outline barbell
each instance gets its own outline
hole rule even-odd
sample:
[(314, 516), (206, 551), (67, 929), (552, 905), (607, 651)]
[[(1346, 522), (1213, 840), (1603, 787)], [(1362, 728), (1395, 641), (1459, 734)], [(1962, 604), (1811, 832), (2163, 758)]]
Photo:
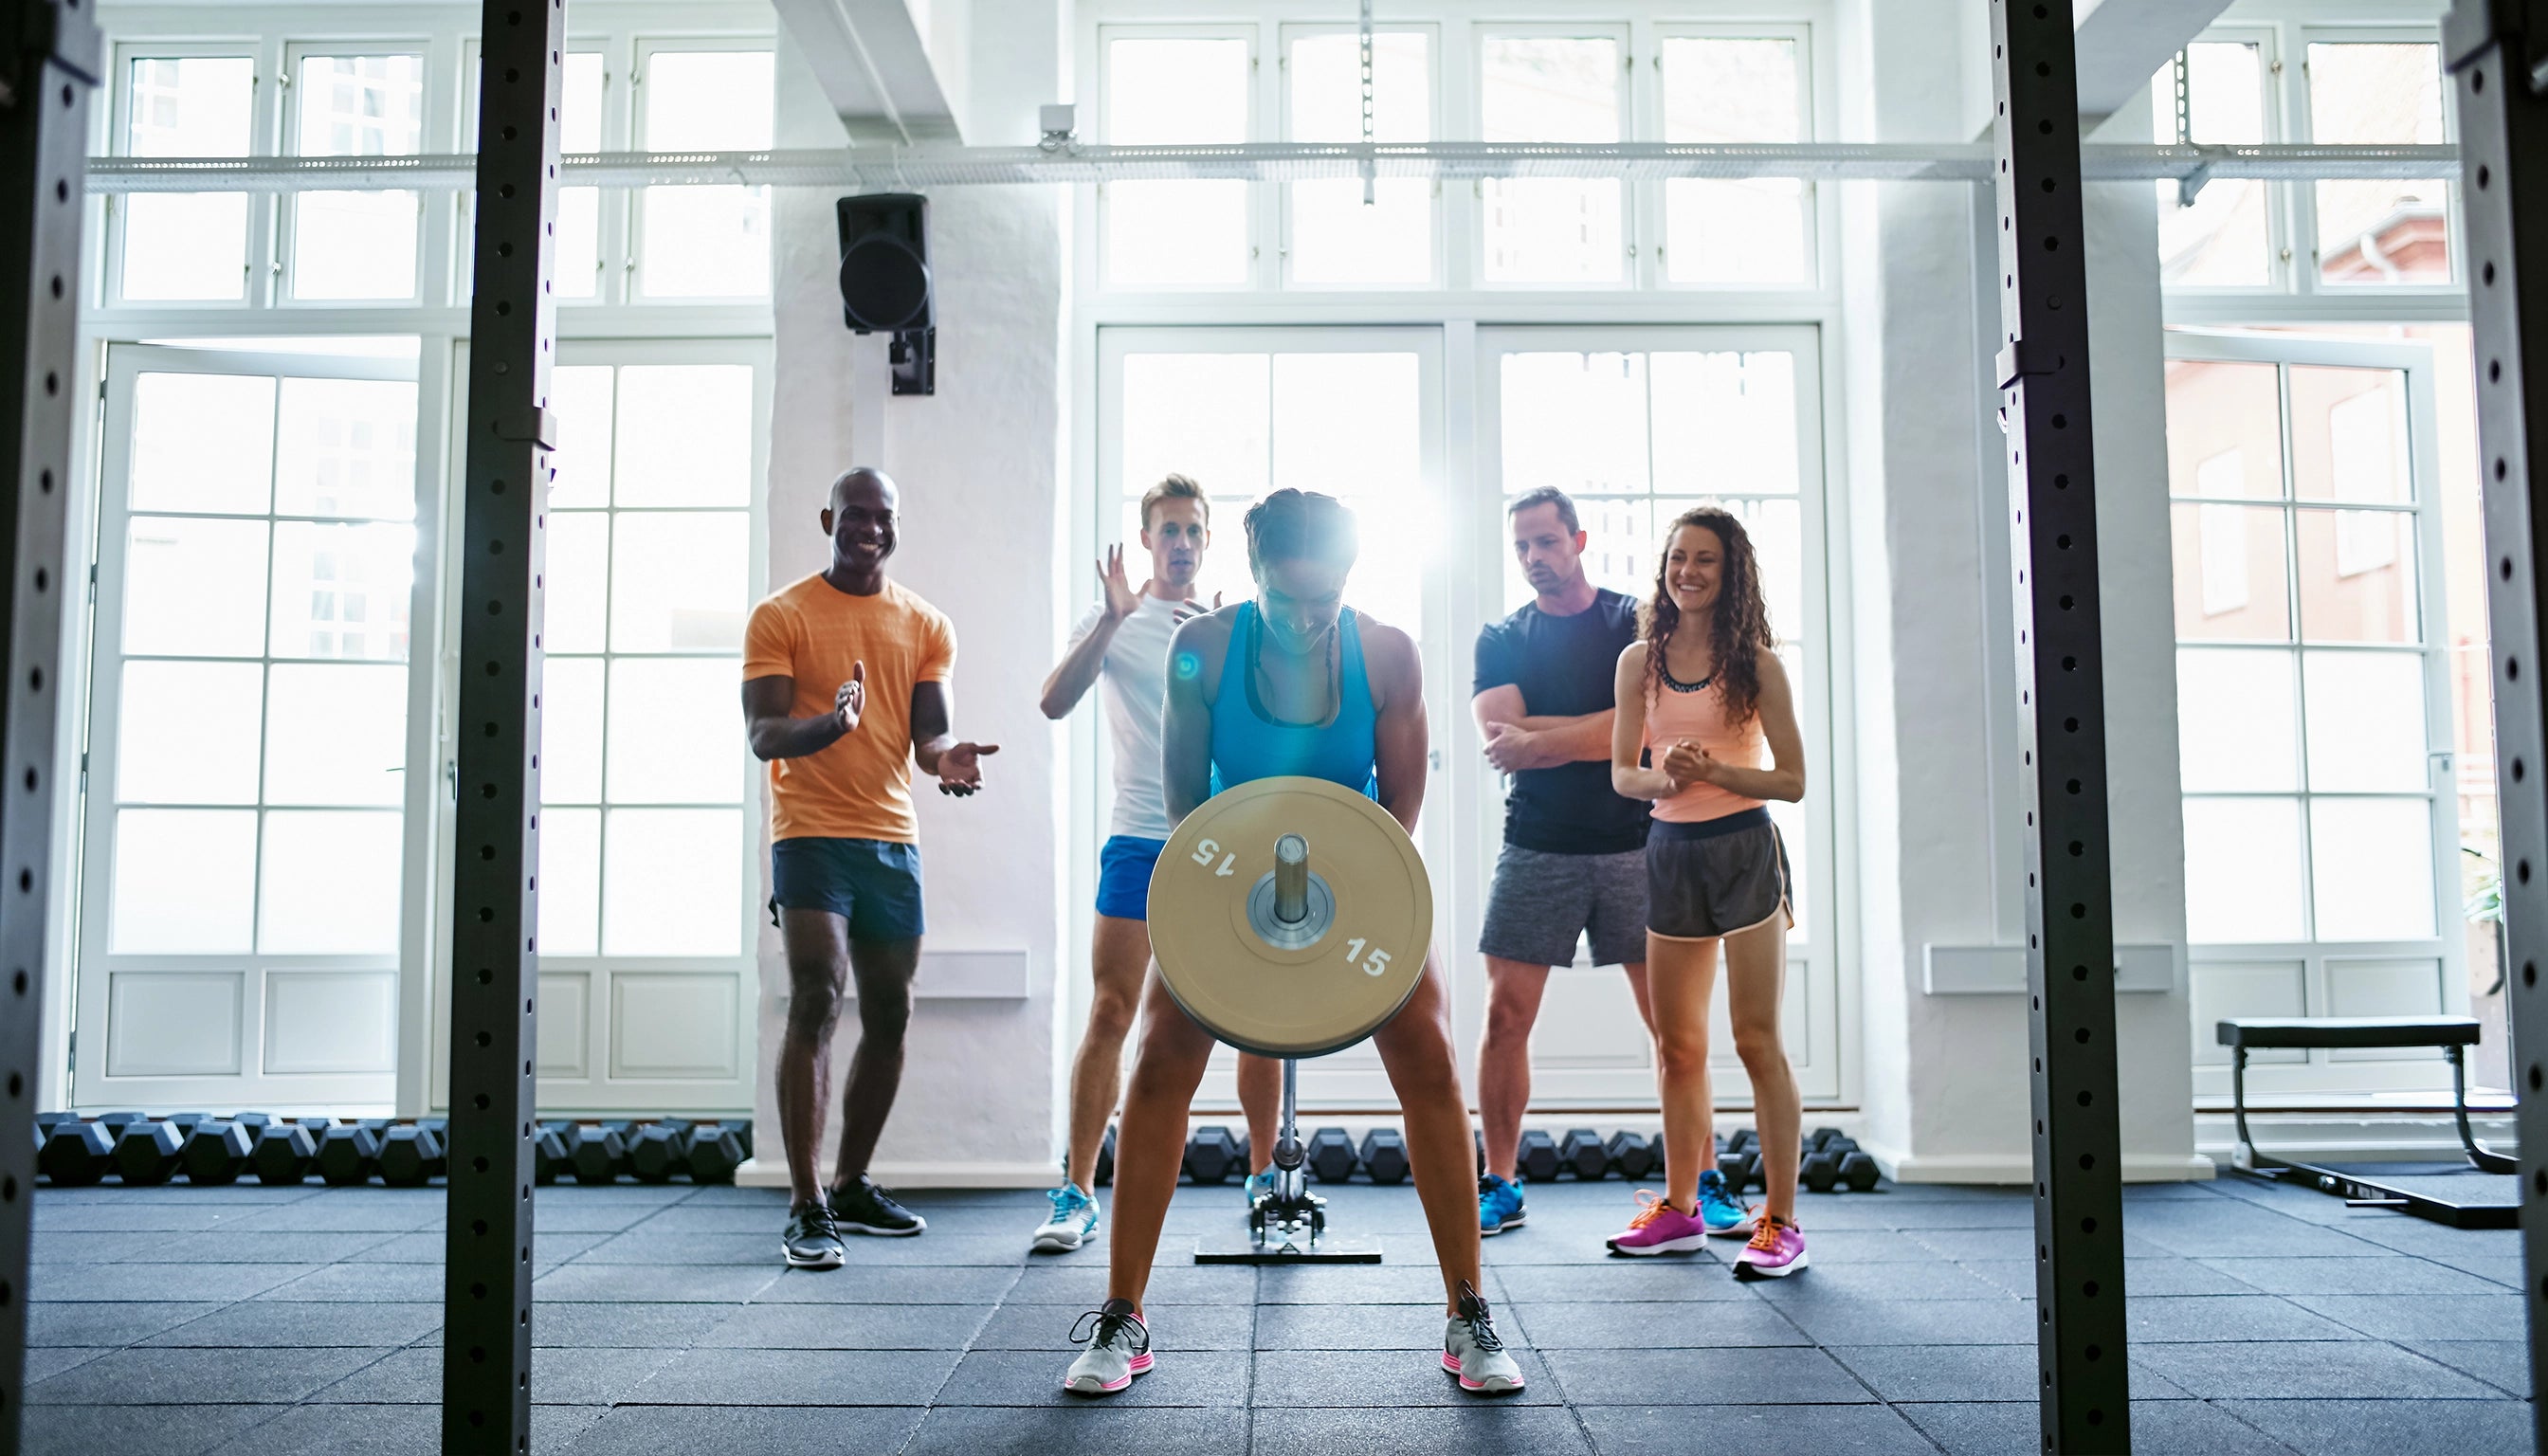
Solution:
[(1325, 779), (1279, 775), (1238, 784), (1215, 796), (1186, 817), (1162, 850), (1149, 887), (1147, 913), (1152, 950), (1170, 996), (1205, 1031), (1242, 1050), (1277, 1058), (1314, 1057), (1345, 1048), (1375, 1034), (1407, 1002), (1422, 976), (1432, 931), (1432, 897), (1424, 863), (1401, 824), (1371, 798)]

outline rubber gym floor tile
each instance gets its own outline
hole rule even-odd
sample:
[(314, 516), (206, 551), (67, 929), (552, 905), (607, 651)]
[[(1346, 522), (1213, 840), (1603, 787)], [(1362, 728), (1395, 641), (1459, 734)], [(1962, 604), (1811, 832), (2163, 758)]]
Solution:
[(2307, 1401), (2255, 1400), (2220, 1403), (2225, 1410), (2313, 1456), (2477, 1456), (2530, 1451), (2532, 1410), (2527, 1403), (2511, 1401), (2332, 1400)]
[(2262, 1211), (2235, 1220), (2215, 1216), (2211, 1209), (2196, 1212), (2212, 1217), (2153, 1218), (2151, 1208), (2145, 1207), (2127, 1214), (2127, 1234), (2174, 1255), (2191, 1258), (2251, 1256), (2316, 1257), (2365, 1256), (2370, 1250), (2364, 1241), (2345, 1231)]
[[(670, 1267), (565, 1264), (534, 1280), (534, 1299), (544, 1302), (619, 1302), (739, 1304), (758, 1297), (780, 1276), (782, 1269), (774, 1257), (762, 1266)], [(441, 1277), (440, 1270), (429, 1270), (438, 1289)]]
[(191, 1406), (298, 1401), (382, 1358), (388, 1351), (377, 1349), (302, 1349), (281, 1360), (232, 1349), (135, 1349), (118, 1351), (28, 1388), (29, 1404)]
[(350, 1263), (324, 1266), (262, 1293), (257, 1298), (286, 1302), (367, 1302), (378, 1301), (439, 1303), (444, 1297), (444, 1271), (438, 1266), (410, 1264), (376, 1264)]
[[(2137, 1450), (2167, 1452), (2171, 1456), (2288, 1456), (2291, 1449), (2221, 1409), (2191, 1401), (2134, 1401), (2131, 1406), (2132, 1436)], [(1908, 1404), (1895, 1409), (1929, 1435), (1949, 1456), (1999, 1456), (2041, 1448), (2039, 1408), (2033, 1401), (2005, 1403)]]
[[(1249, 1350), (1261, 1310), (1249, 1302), (1220, 1305), (1170, 1305), (1151, 1303), (1146, 1306), (1155, 1347), (1160, 1351)], [(972, 1349), (1060, 1351), (1067, 1355), (1074, 1347), (1069, 1335), (1082, 1311), (1068, 1306), (1014, 1304), (1001, 1305), (969, 1342)]]
[[(443, 1264), (447, 1249), (447, 1234), (439, 1230), (396, 1234), (360, 1253), (358, 1261), (369, 1264), (385, 1263)], [(534, 1231), (533, 1261), (536, 1272), (543, 1272), (615, 1235), (596, 1232)]]
[(168, 1261), (159, 1256), (161, 1250), (196, 1235), (152, 1230), (125, 1232), (73, 1231), (42, 1229), (31, 1239), (30, 1260), (34, 1266)]
[(601, 1415), (563, 1449), (578, 1456), (696, 1456), (702, 1452), (750, 1452), (757, 1456), (840, 1456), (846, 1452), (890, 1452), (901, 1448), (919, 1424), (924, 1411), (915, 1408), (772, 1408), (620, 1406)]
[(1543, 1356), (1524, 1348), (1513, 1352), (1526, 1382), (1523, 1392), (1490, 1398), (1462, 1391), (1454, 1377), (1441, 1368), (1438, 1345), (1419, 1350), (1380, 1352), (1334, 1351), (1258, 1351), (1255, 1358), (1254, 1402), (1268, 1408), (1398, 1408), (1477, 1405), (1558, 1405), (1562, 1399)]
[[(1625, 1219), (1611, 1219), (1596, 1223), (1585, 1221), (1569, 1226), (1529, 1226), (1522, 1229), (1482, 1240), (1483, 1262), (1497, 1266), (1558, 1266), (1607, 1263), (1614, 1257), (1606, 1246), (1606, 1239), (1622, 1230)], [(1710, 1249), (1695, 1256), (1696, 1261), (1721, 1262), (1723, 1258)], [(1739, 1242), (1724, 1250), (1727, 1255), (1740, 1246)]]
[(229, 1228), (194, 1234), (152, 1246), (147, 1253), (137, 1253), (127, 1262), (204, 1264), (230, 1263), (269, 1264), (286, 1263), (322, 1264), (366, 1258), (368, 1251), (398, 1235), (375, 1231), (334, 1231), (313, 1230), (275, 1231)]
[(1595, 1302), (1508, 1305), (1496, 1311), (1507, 1338), (1540, 1349), (1718, 1348), (1727, 1346), (1799, 1345), (1812, 1343), (1780, 1311), (1761, 1301), (1745, 1300), (1699, 1304)]
[(2454, 1339), (2395, 1341), (2404, 1347), (2486, 1382), (2517, 1398), (2528, 1398), (2531, 1382), (2527, 1345), (2521, 1338), (2505, 1340), (2470, 1340)]
[(1826, 1345), (1939, 1345), (2035, 1344), (2038, 1335), (2032, 1303), (2006, 1299), (1940, 1301), (1840, 1301), (1782, 1302), (1774, 1311), (1792, 1321), (1810, 1342)]
[(2419, 1339), (2519, 1339), (2525, 1336), (2523, 1302), (2519, 1295), (2508, 1293), (2466, 1295), (2297, 1296), (2292, 1302), (2369, 1336), (2389, 1340)]
[(2024, 1345), (1914, 1346), (1896, 1345), (1854, 1345), (1830, 1347), (1828, 1352), (1886, 1402), (1929, 1401), (2026, 1401), (2034, 1398), (2039, 1378), (2036, 1346)]
[(227, 1306), (213, 1302), (61, 1303), (41, 1301), (30, 1304), (28, 1345), (33, 1346), (121, 1346), (175, 1328)]
[[(786, 1209), (782, 1200), (764, 1205), (702, 1204), (694, 1200), (653, 1212), (628, 1230), (650, 1234), (760, 1233), (774, 1239), (786, 1221)], [(934, 1233), (942, 1227), (939, 1219), (932, 1218), (931, 1228)]]
[(1502, 1287), (1502, 1303), (1539, 1303), (1696, 1301), (1746, 1300), (1756, 1298), (1749, 1287), (1737, 1281), (1726, 1266), (1711, 1259), (1698, 1260), (1659, 1256), (1648, 1258), (1612, 1257), (1598, 1264), (1576, 1266), (1508, 1266), (1489, 1271)]
[[(1319, 1267), (1265, 1267), (1257, 1283), (1257, 1301), (1263, 1305), (1384, 1305), (1443, 1308), (1446, 1293), (1438, 1268), (1429, 1266), (1382, 1265), (1345, 1265)], [(1502, 1271), (1491, 1268), (1482, 1272), (1490, 1287), (1480, 1291), (1494, 1304)], [(1532, 1273), (1572, 1273), (1564, 1266), (1541, 1266)]]
[(2518, 1229), (2457, 1229), (2429, 1221), (2387, 1213), (2355, 1210), (2342, 1228), (2348, 1235), (2400, 1252), (2426, 1258), (2481, 1255), (2517, 1258), (2522, 1251)]
[[(825, 1271), (772, 1269), (774, 1276), (750, 1298), (753, 1303), (802, 1304), (989, 1303), (1000, 1299), (1021, 1281), (1019, 1271), (1010, 1267), (957, 1267), (932, 1269), (873, 1267)], [(653, 1271), (614, 1271), (592, 1265), (586, 1273)], [(740, 1276), (747, 1271), (734, 1269), (717, 1271)]]
[[(681, 1352), (657, 1349), (585, 1349), (533, 1357), (531, 1395), (534, 1405), (610, 1405), (628, 1399), (631, 1391), (669, 1361), (681, 1358)], [(398, 1350), (310, 1398), (316, 1403), (364, 1405), (438, 1405), (442, 1398), (443, 1352), (438, 1338)]]
[(980, 1456), (989, 1452), (1031, 1452), (1038, 1456), (1239, 1456), (1246, 1451), (1248, 1421), (1228, 1410), (1152, 1409), (1144, 1410), (1112, 1404), (1091, 1404), (1084, 1408), (980, 1408), (943, 1407), (929, 1411), (902, 1450), (902, 1456)]
[[(637, 1233), (578, 1234), (594, 1240), (568, 1260), (579, 1265), (687, 1265), (691, 1266), (734, 1265), (772, 1267), (779, 1262), (779, 1238), (776, 1230), (767, 1228), (747, 1233), (650, 1234)], [(852, 1250), (853, 1263), (859, 1250)]]
[[(1816, 1254), (1814, 1262), (1797, 1274), (1744, 1286), (1776, 1303), (1828, 1300), (1963, 1300), (2015, 1296), (1962, 1268), (1943, 1262), (1853, 1265), (1837, 1261), (1825, 1262)], [(1809, 1233), (1808, 1250), (1814, 1251)]]
[(622, 1400), (631, 1404), (772, 1406), (855, 1405), (911, 1406), (929, 1403), (946, 1383), (958, 1358), (955, 1351), (878, 1351), (724, 1350), (700, 1349), (679, 1354)]
[(816, 1349), (964, 1349), (988, 1313), (981, 1306), (755, 1304), (735, 1310), (694, 1343), (703, 1348)]
[(22, 1449), (26, 1456), (99, 1456), (103, 1453), (148, 1452), (153, 1456), (201, 1456), (240, 1432), (270, 1420), (288, 1408), (275, 1405), (207, 1406), (185, 1411), (182, 1419), (172, 1420), (166, 1409), (129, 1405), (55, 1406), (30, 1405), (23, 1410)]
[(217, 1205), (173, 1204), (146, 1201), (128, 1204), (96, 1203), (62, 1203), (56, 1190), (41, 1189), (35, 1204), (35, 1231), (39, 1244), (58, 1232), (191, 1232), (240, 1225), (257, 1211)]
[[(2132, 1298), (2215, 1295), (2245, 1295), (2259, 1292), (2248, 1285), (2196, 1261), (2172, 1257), (2127, 1259), (2127, 1291)], [(2020, 1260), (1964, 1260), (1958, 1266), (2011, 1296), (2031, 1301), (2036, 1295), (2037, 1265), (2032, 1258)]]
[[(1572, 1411), (1549, 1408), (1478, 1409), (1474, 1407), (1354, 1410), (1306, 1410), (1267, 1406), (1254, 1412), (1250, 1449), (1257, 1456), (1330, 1456), (1337, 1451), (1398, 1452), (1458, 1452), (1465, 1456), (1560, 1456), (1593, 1451)], [(1682, 1451), (1689, 1449), (1685, 1431)]]
[[(561, 1205), (545, 1202), (535, 1197), (534, 1228), (538, 1231), (613, 1233), (624, 1232), (660, 1213), (661, 1207), (655, 1204), (604, 1203), (572, 1203)], [(769, 1225), (774, 1237), (785, 1221), (783, 1210), (778, 1219)]]
[(535, 1302), (531, 1326), (534, 1348), (690, 1348), (735, 1311), (705, 1304), (648, 1303), (584, 1304)]
[[(933, 1228), (919, 1236), (888, 1237), (850, 1235), (845, 1240), (850, 1266), (1014, 1266), (1023, 1263), (1029, 1252), (1027, 1229), (974, 1233), (949, 1233)], [(766, 1248), (774, 1244), (774, 1230), (761, 1239)], [(628, 1238), (647, 1238), (652, 1236), (631, 1234)]]
[(2517, 1291), (2522, 1288), (2525, 1280), (2523, 1261), (2518, 1255), (2457, 1254), (2440, 1251), (2425, 1251), (2416, 1256), (2423, 1262), (2464, 1272), (2502, 1287)]
[(114, 1347), (46, 1346), (31, 1348), (25, 1354), (23, 1381), (31, 1384), (67, 1371), (113, 1352)]
[(2128, 1303), (2128, 1338), (2137, 1343), (2312, 1340), (2338, 1340), (2362, 1337), (2354, 1329), (2275, 1296), (2249, 1294), (2233, 1296), (2155, 1297), (2131, 1299)]
[[(1247, 1302), (1258, 1290), (1257, 1271), (1251, 1266), (1199, 1266), (1190, 1264), (1158, 1266), (1148, 1280), (1143, 1303), (1179, 1304)], [(1108, 1273), (1102, 1264), (1049, 1265), (1041, 1263), (1027, 1266), (1022, 1273), (985, 1269), (974, 1272), (987, 1277), (998, 1273), (1015, 1281), (1004, 1297), (1012, 1304), (1063, 1304), (1096, 1309), (1105, 1299)], [(932, 1283), (963, 1271), (950, 1270), (927, 1273)]]
[[(1777, 1453), (1848, 1453), (1863, 1456), (1935, 1456), (1935, 1448), (1909, 1421), (1890, 1408), (1870, 1405), (1720, 1407), (1700, 1414), (1687, 1407), (1585, 1407), (1576, 1411), (1604, 1456), (1689, 1456), (1694, 1451)], [(2026, 1448), (2000, 1447), (1993, 1454)]]
[(240, 1434), (215, 1451), (221, 1456), (428, 1456), (440, 1447), (440, 1411), (427, 1406), (304, 1406), (281, 1412), (272, 1420)]
[(274, 1232), (411, 1232), (435, 1223), (441, 1218), (445, 1204), (441, 1190), (397, 1190), (382, 1188), (335, 1188), (282, 1207), (244, 1212), (230, 1227), (241, 1229)]
[(2384, 1398), (2481, 1399), (2494, 1397), (2494, 1390), (2442, 1365), (2390, 1344), (2359, 1340), (2346, 1342), (2258, 1342), (2234, 1344), (2161, 1344), (2141, 1346), (2136, 1352), (2136, 1368), (2151, 1370), (2201, 1399), (2214, 1400), (2260, 1399), (2341, 1400), (2375, 1394)]
[[(932, 1404), (939, 1406), (993, 1407), (1044, 1407), (1084, 1404), (1094, 1399), (1061, 1390), (1061, 1378), (1075, 1356), (1068, 1348), (1047, 1351), (976, 1350), (964, 1355)], [(1160, 1351), (1150, 1373), (1138, 1377), (1127, 1390), (1102, 1398), (1105, 1405), (1242, 1409), (1248, 1404), (1252, 1360), (1248, 1351)]]
[[(2009, 1260), (2033, 1261), (2037, 1248), (2037, 1235), (2032, 1226), (2021, 1228), (1927, 1228), (1907, 1230), (1901, 1236), (1919, 1247), (1921, 1257), (1940, 1257), (1962, 1263)], [(2156, 1258), (2175, 1257), (2172, 1251), (2126, 1231), (2125, 1248), (2127, 1258)], [(1827, 1240), (1820, 1230), (1808, 1229), (1809, 1240), (1819, 1258)]]
[[(1827, 1231), (1806, 1225), (1808, 1245), (1816, 1263), (1866, 1264), (1934, 1261), (1941, 1257), (1941, 1250), (1926, 1245), (1909, 1233), (1897, 1231), (1840, 1229)], [(1715, 1241), (1725, 1247), (1727, 1260), (1742, 1247), (1742, 1241), (1729, 1238)], [(1944, 1240), (1952, 1244), (1965, 1241), (1956, 1235), (1944, 1235)], [(1967, 1234), (1988, 1235), (2000, 1230), (1963, 1230)]]
[[(1900, 1202), (1879, 1194), (1851, 1198), (1834, 1199), (1808, 1209), (1800, 1207), (1799, 1219), (1812, 1234), (1828, 1230), (1896, 1230), (1921, 1227), (1921, 1212), (1934, 1208), (1934, 1201)], [(1757, 1197), (1755, 1193), (1746, 1193), (1747, 1200)], [(1810, 1223), (1802, 1222), (1810, 1215)]]
[[(2001, 1199), (1985, 1200), (1944, 1198), (1920, 1203), (1898, 1219), (1896, 1227), (1905, 1229), (1995, 1228), (2032, 1228), (2035, 1221), (2031, 1202)], [(1799, 1214), (1799, 1224), (1807, 1229), (1809, 1238), (1814, 1227)]]
[(1866, 1403), (1876, 1398), (1825, 1351), (1808, 1347), (1782, 1348), (1722, 1347), (1713, 1349), (1548, 1350), (1542, 1353), (1567, 1402), (1577, 1406), (1700, 1406), (1756, 1404), (1808, 1405)]
[(38, 1301), (184, 1302), (215, 1301), (226, 1303), (262, 1294), (315, 1273), (314, 1265), (41, 1265), (30, 1272), (31, 1297)]
[(2281, 1295), (2484, 1295), (2502, 1293), (2501, 1287), (2476, 1275), (2430, 1263), (2426, 1260), (2376, 1253), (2363, 1257), (2327, 1258), (2225, 1258), (2200, 1260), (2204, 1266), (2263, 1292)]
[(145, 1347), (180, 1347), (253, 1349), (280, 1347), (384, 1347), (408, 1344), (440, 1326), (443, 1311), (440, 1303), (295, 1303), (253, 1301), (236, 1304), (138, 1342)]
[[(1260, 1350), (1412, 1350), (1439, 1349), (1446, 1324), (1439, 1309), (1415, 1305), (1267, 1304), (1258, 1306), (1253, 1345)], [(1499, 1322), (1507, 1341), (1519, 1344), (1516, 1327), (1503, 1323), (1509, 1311), (1498, 1311)]]

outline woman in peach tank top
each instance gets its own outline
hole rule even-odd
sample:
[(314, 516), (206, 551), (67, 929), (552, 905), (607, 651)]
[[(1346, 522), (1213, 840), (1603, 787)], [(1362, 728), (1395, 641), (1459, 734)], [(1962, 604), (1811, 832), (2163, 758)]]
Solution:
[[(1805, 785), (1802, 745), (1789, 684), (1774, 651), (1755, 552), (1738, 516), (1702, 505), (1679, 515), (1667, 533), (1653, 595), (1641, 614), (1641, 639), (1622, 652), (1616, 672), (1612, 777), (1618, 793), (1655, 802), (1648, 846), (1648, 973), (1666, 1141), (1667, 1195), (1640, 1194), (1639, 1214), (1608, 1245), (1619, 1254), (1694, 1251), (1711, 1235), (1751, 1234), (1734, 1264), (1737, 1278), (1780, 1277), (1807, 1267), (1803, 1238), (1793, 1220), (1800, 1149), (1800, 1102), (1779, 1032), (1785, 934), (1791, 923), (1788, 864), (1766, 801), (1799, 801)], [(1708, 1068), (1708, 1013), (1721, 954), (1734, 1043), (1752, 1084), (1767, 1205), (1746, 1209), (1716, 1169)]]

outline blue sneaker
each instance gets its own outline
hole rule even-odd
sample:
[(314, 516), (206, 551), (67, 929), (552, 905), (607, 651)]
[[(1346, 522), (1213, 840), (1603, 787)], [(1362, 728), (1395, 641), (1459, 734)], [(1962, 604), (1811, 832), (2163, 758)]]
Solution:
[(1483, 1236), (1491, 1236), (1506, 1229), (1521, 1227), (1526, 1221), (1523, 1192), (1518, 1181), (1508, 1181), (1492, 1174), (1482, 1174), (1479, 1184), (1479, 1205), (1480, 1228)]
[(1270, 1167), (1263, 1172), (1250, 1175), (1243, 1183), (1243, 1192), (1246, 1205), (1251, 1213), (1258, 1198), (1271, 1195), (1276, 1191), (1277, 1179), (1275, 1170)]
[(1759, 1217), (1755, 1210), (1748, 1209), (1728, 1191), (1723, 1172), (1712, 1168), (1701, 1172), (1697, 1200), (1697, 1212), (1709, 1235), (1751, 1234)]
[(1051, 1217), (1035, 1230), (1032, 1247), (1039, 1252), (1059, 1252), (1076, 1250), (1095, 1234), (1101, 1210), (1096, 1201), (1073, 1185), (1065, 1184), (1046, 1192), (1051, 1204)]

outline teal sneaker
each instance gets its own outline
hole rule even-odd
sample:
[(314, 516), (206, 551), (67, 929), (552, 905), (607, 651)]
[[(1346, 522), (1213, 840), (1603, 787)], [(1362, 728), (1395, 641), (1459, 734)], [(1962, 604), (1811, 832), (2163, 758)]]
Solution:
[(1277, 1177), (1275, 1170), (1270, 1167), (1263, 1172), (1250, 1175), (1243, 1183), (1243, 1192), (1246, 1205), (1251, 1212), (1260, 1197), (1272, 1195), (1276, 1191)]
[(1078, 1249), (1095, 1234), (1100, 1216), (1099, 1203), (1073, 1185), (1066, 1184), (1046, 1192), (1051, 1205), (1050, 1217), (1034, 1231), (1032, 1247), (1039, 1252), (1064, 1252)]
[(1521, 1227), (1526, 1221), (1524, 1196), (1518, 1181), (1507, 1181), (1490, 1173), (1482, 1175), (1479, 1182), (1479, 1206), (1481, 1236), (1491, 1236), (1506, 1229)]
[(1697, 1212), (1708, 1235), (1747, 1235), (1753, 1231), (1758, 1218), (1757, 1211), (1748, 1209), (1731, 1194), (1721, 1171), (1711, 1168), (1701, 1172), (1697, 1198)]

